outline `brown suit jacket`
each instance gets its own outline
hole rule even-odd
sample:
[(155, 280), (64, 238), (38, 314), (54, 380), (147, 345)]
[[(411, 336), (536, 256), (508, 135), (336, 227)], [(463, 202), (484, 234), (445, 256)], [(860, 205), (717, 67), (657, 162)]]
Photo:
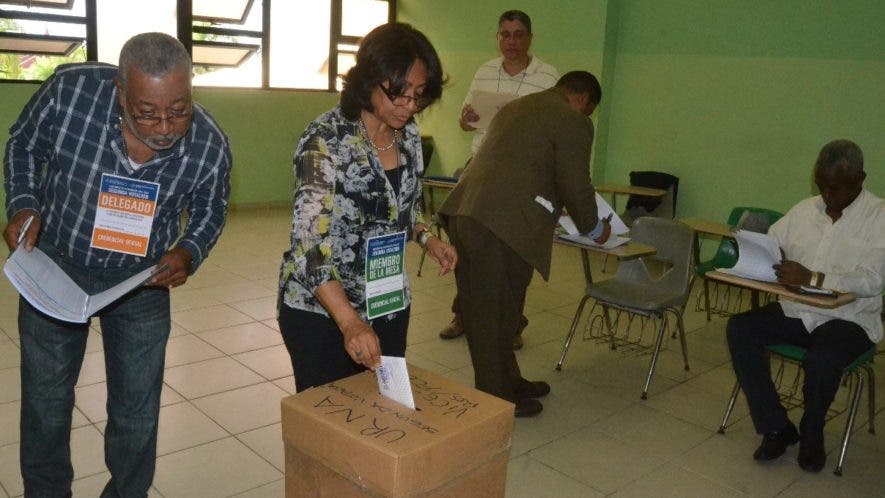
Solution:
[(549, 278), (554, 228), (564, 206), (581, 232), (586, 233), (593, 229), (598, 220), (594, 189), (590, 181), (589, 166), (593, 135), (593, 124), (587, 117), (570, 108), (566, 97), (559, 89), (553, 88), (514, 100), (500, 110), (491, 122), (484, 141), (440, 210), (443, 215), (470, 217), (487, 228), (541, 274), (545, 280)]

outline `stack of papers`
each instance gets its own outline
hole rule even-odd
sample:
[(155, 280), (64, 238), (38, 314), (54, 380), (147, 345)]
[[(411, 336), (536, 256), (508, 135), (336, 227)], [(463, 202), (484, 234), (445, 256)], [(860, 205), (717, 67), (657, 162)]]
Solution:
[(769, 282), (778, 282), (773, 267), (781, 261), (782, 255), (777, 241), (770, 235), (744, 230), (739, 230), (733, 233), (738, 245), (739, 259), (733, 268), (716, 268), (721, 272), (745, 278)]
[(596, 243), (586, 234), (581, 234), (571, 217), (567, 215), (560, 216), (559, 221), (559, 225), (567, 232), (558, 236), (562, 239), (571, 241), (579, 244), (609, 249), (628, 243), (630, 238), (622, 236), (630, 231), (629, 229), (620, 217), (614, 212), (609, 204), (601, 197), (599, 193), (596, 193), (595, 197), (597, 205), (598, 217), (601, 219), (611, 216), (610, 224), (612, 230), (609, 239), (603, 244)]

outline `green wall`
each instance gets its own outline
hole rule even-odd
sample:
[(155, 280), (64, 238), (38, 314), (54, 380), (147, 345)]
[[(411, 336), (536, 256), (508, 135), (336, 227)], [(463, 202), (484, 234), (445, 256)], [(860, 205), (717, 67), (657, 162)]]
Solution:
[(660, 169), (680, 176), (678, 215), (700, 215), (723, 221), (733, 205), (754, 205), (784, 210), (813, 193), (811, 170), (821, 145), (835, 138), (851, 138), (864, 149), (868, 188), (881, 197), (885, 192), (885, 141), (885, 107), (882, 96), (885, 85), (885, 4), (880, 0), (854, 0), (850, 2), (795, 0), (786, 1), (676, 0), (657, 1), (614, 0), (610, 23), (616, 23), (616, 60), (607, 70), (610, 120), (606, 138), (605, 180), (625, 183), (631, 170)]
[[(627, 182), (630, 170), (661, 169), (680, 176), (678, 215), (724, 219), (732, 205), (758, 205), (784, 210), (812, 192), (810, 169), (820, 147), (832, 138), (852, 138), (864, 148), (869, 190), (884, 196), (885, 114), (881, 88), (885, 87), (885, 4), (880, 0), (825, 1), (803, 0), (653, 0), (539, 0), (535, 1), (399, 0), (398, 17), (424, 31), (438, 50), (449, 78), (441, 102), (425, 111), (420, 120), (423, 133), (435, 136), (436, 150), (429, 173), (451, 173), (466, 161), (471, 137), (457, 126), (457, 115), (475, 69), (483, 62), (497, 55), (496, 22), (501, 11), (518, 7), (532, 15), (535, 37), (531, 51), (563, 72), (577, 68), (593, 71), (603, 82), (604, 98), (597, 115), (597, 136), (593, 164), (594, 182)], [(195, 97), (212, 111), (231, 138), (234, 156), (232, 203), (240, 205), (290, 201), (292, 181), (291, 154), (306, 123), (338, 102), (336, 94), (321, 92), (197, 89)], [(36, 87), (32, 84), (1, 84), (0, 89), (0, 140), (5, 144), (8, 129)]]

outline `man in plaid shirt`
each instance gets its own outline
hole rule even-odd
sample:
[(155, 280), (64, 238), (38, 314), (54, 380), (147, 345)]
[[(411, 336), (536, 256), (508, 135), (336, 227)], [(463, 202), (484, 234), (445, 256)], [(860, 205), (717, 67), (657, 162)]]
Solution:
[[(105, 431), (105, 460), (111, 475), (101, 497), (145, 496), (153, 480), (165, 349), (170, 330), (169, 288), (184, 284), (206, 257), (220, 235), (226, 216), (230, 185), (231, 154), (227, 137), (206, 110), (191, 101), (191, 58), (178, 40), (162, 33), (145, 33), (131, 38), (121, 50), (119, 67), (91, 62), (60, 66), (32, 97), (12, 127), (4, 161), (4, 183), (8, 223), (3, 235), (10, 249), (39, 247), (91, 296), (153, 265), (166, 268), (150, 281), (99, 312), (107, 375), (108, 419)], [(20, 298), (18, 322), (22, 354), (21, 466), (26, 496), (71, 496), (72, 469), (69, 443), (75, 385), (84, 356), (89, 325), (51, 319)], [(182, 212), (187, 209), (187, 223), (182, 227)], [(134, 213), (130, 207), (148, 208)]]

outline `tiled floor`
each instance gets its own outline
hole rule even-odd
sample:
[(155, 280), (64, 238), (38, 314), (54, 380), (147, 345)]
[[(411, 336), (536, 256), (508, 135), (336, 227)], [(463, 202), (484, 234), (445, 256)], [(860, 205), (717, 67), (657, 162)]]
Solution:
[[(553, 389), (539, 418), (516, 420), (508, 476), (507, 497), (680, 496), (885, 496), (885, 435), (868, 435), (865, 410), (859, 417), (859, 427), (849, 449), (843, 478), (830, 473), (844, 420), (842, 416), (827, 426), (828, 466), (820, 475), (808, 475), (797, 466), (795, 446), (779, 461), (760, 466), (750, 458), (759, 438), (754, 434), (741, 399), (725, 436), (716, 432), (733, 380), (723, 336), (725, 321), (719, 317), (708, 323), (691, 305), (686, 315), (691, 372), (683, 371), (677, 341), (669, 340), (646, 402), (639, 399), (649, 357), (613, 351), (593, 341), (576, 340), (560, 373), (552, 369), (584, 284), (577, 250), (556, 246), (550, 283), (536, 278), (530, 288), (526, 311), (530, 323), (525, 333), (526, 346), (518, 355), (526, 377), (550, 381)], [(295, 389), (289, 361), (276, 327), (274, 301), (279, 260), (288, 240), (289, 208), (233, 212), (219, 244), (194, 279), (173, 293), (173, 335), (168, 346), (156, 475), (151, 497), (282, 497), (284, 487), (279, 400)], [(410, 362), (468, 384), (473, 380), (465, 340), (441, 341), (436, 334), (447, 322), (455, 285), (452, 276), (439, 278), (429, 262), (422, 277), (414, 277), (418, 254), (413, 244), (408, 255), (414, 298), (407, 356)], [(101, 456), (105, 414), (105, 377), (99, 330), (93, 332), (79, 382), (72, 438), (75, 472), (74, 497), (96, 497), (108, 477)], [(15, 497), (23, 494), (18, 465), (19, 347), (16, 325), (17, 296), (5, 278), (0, 283), (0, 498)], [(884, 426), (885, 389), (879, 381), (878, 397), (879, 424)], [(596, 278), (613, 275), (613, 262), (605, 274), (594, 259)]]

